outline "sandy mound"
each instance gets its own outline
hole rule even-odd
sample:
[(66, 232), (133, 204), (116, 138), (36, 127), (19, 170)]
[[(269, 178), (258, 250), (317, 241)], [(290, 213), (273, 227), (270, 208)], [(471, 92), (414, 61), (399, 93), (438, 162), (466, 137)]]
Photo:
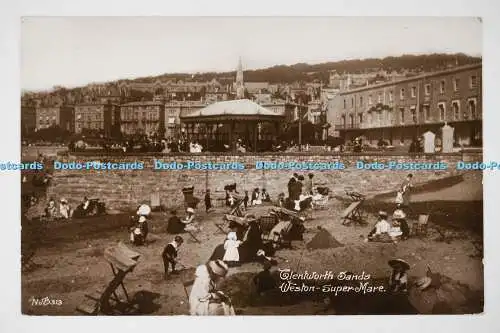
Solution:
[(326, 229), (320, 228), (319, 231), (307, 245), (308, 250), (309, 249), (322, 249), (335, 248), (343, 246), (343, 244), (342, 244), (335, 239)]

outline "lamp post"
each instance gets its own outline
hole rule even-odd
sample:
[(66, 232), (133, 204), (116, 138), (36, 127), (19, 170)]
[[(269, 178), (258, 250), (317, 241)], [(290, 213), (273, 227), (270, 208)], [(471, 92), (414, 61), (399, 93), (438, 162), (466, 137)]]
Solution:
[(302, 96), (296, 96), (292, 93), (292, 100), (296, 103), (292, 103), (292, 105), (296, 107), (298, 111), (299, 125), (298, 129), (299, 151), (302, 151), (302, 108), (304, 105), (302, 102)]

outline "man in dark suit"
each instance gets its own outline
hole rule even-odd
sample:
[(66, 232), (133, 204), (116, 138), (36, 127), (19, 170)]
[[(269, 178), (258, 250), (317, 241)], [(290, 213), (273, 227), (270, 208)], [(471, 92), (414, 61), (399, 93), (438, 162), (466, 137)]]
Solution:
[(289, 181), (287, 186), (288, 188), (288, 196), (291, 200), (293, 198), (294, 192), (294, 186), (297, 181), (298, 177), (298, 174), (296, 173), (294, 173), (292, 177)]

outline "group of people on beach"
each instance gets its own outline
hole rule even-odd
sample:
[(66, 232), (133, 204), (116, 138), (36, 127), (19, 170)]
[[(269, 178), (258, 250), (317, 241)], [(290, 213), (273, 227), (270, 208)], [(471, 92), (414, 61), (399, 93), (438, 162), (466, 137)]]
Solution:
[(378, 215), (378, 219), (374, 227), (368, 235), (365, 241), (394, 242), (408, 239), (410, 235), (410, 229), (407, 220), (407, 215), (404, 210), (410, 210), (410, 198), (413, 185), (412, 183), (413, 175), (409, 173), (406, 178), (397, 191), (395, 200), (396, 208), (392, 215), (392, 223), (388, 223), (388, 213), (384, 211), (379, 211)]

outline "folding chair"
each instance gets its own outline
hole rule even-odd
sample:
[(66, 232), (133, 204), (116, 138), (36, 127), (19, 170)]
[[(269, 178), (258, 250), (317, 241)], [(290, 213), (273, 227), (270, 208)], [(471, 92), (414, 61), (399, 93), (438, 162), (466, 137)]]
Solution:
[(221, 223), (214, 223), (218, 230), (219, 231), (225, 234), (230, 231), (228, 230), (231, 223), (235, 223), (243, 227), (243, 228), (247, 226), (247, 222), (245, 218), (229, 214), (225, 214)]
[(427, 235), (429, 214), (420, 214), (417, 222), (413, 223), (413, 234), (416, 236), (425, 236)]
[(342, 220), (342, 225), (348, 225), (352, 222), (354, 222), (358, 224), (366, 224), (366, 223), (363, 219), (361, 210), (361, 206), (363, 202), (364, 201), (355, 201), (350, 204), (343, 212), (341, 216)]
[[(108, 315), (117, 314), (126, 314), (137, 310), (137, 305), (131, 304), (131, 300), (123, 282), (125, 276), (135, 268), (140, 254), (130, 249), (120, 242), (117, 246), (107, 248), (104, 252), (104, 256), (110, 265), (114, 278), (103, 291), (97, 290), (94, 293), (85, 295), (86, 299), (82, 304), (77, 307), (77, 311), (87, 315), (97, 315), (101, 313)], [(124, 298), (119, 297), (117, 290), (120, 285), (123, 292)]]
[(237, 200), (234, 206), (229, 213), (229, 215), (235, 215), (233, 216), (243, 217), (244, 215), (241, 207), (243, 204), (243, 199), (237, 199)]

